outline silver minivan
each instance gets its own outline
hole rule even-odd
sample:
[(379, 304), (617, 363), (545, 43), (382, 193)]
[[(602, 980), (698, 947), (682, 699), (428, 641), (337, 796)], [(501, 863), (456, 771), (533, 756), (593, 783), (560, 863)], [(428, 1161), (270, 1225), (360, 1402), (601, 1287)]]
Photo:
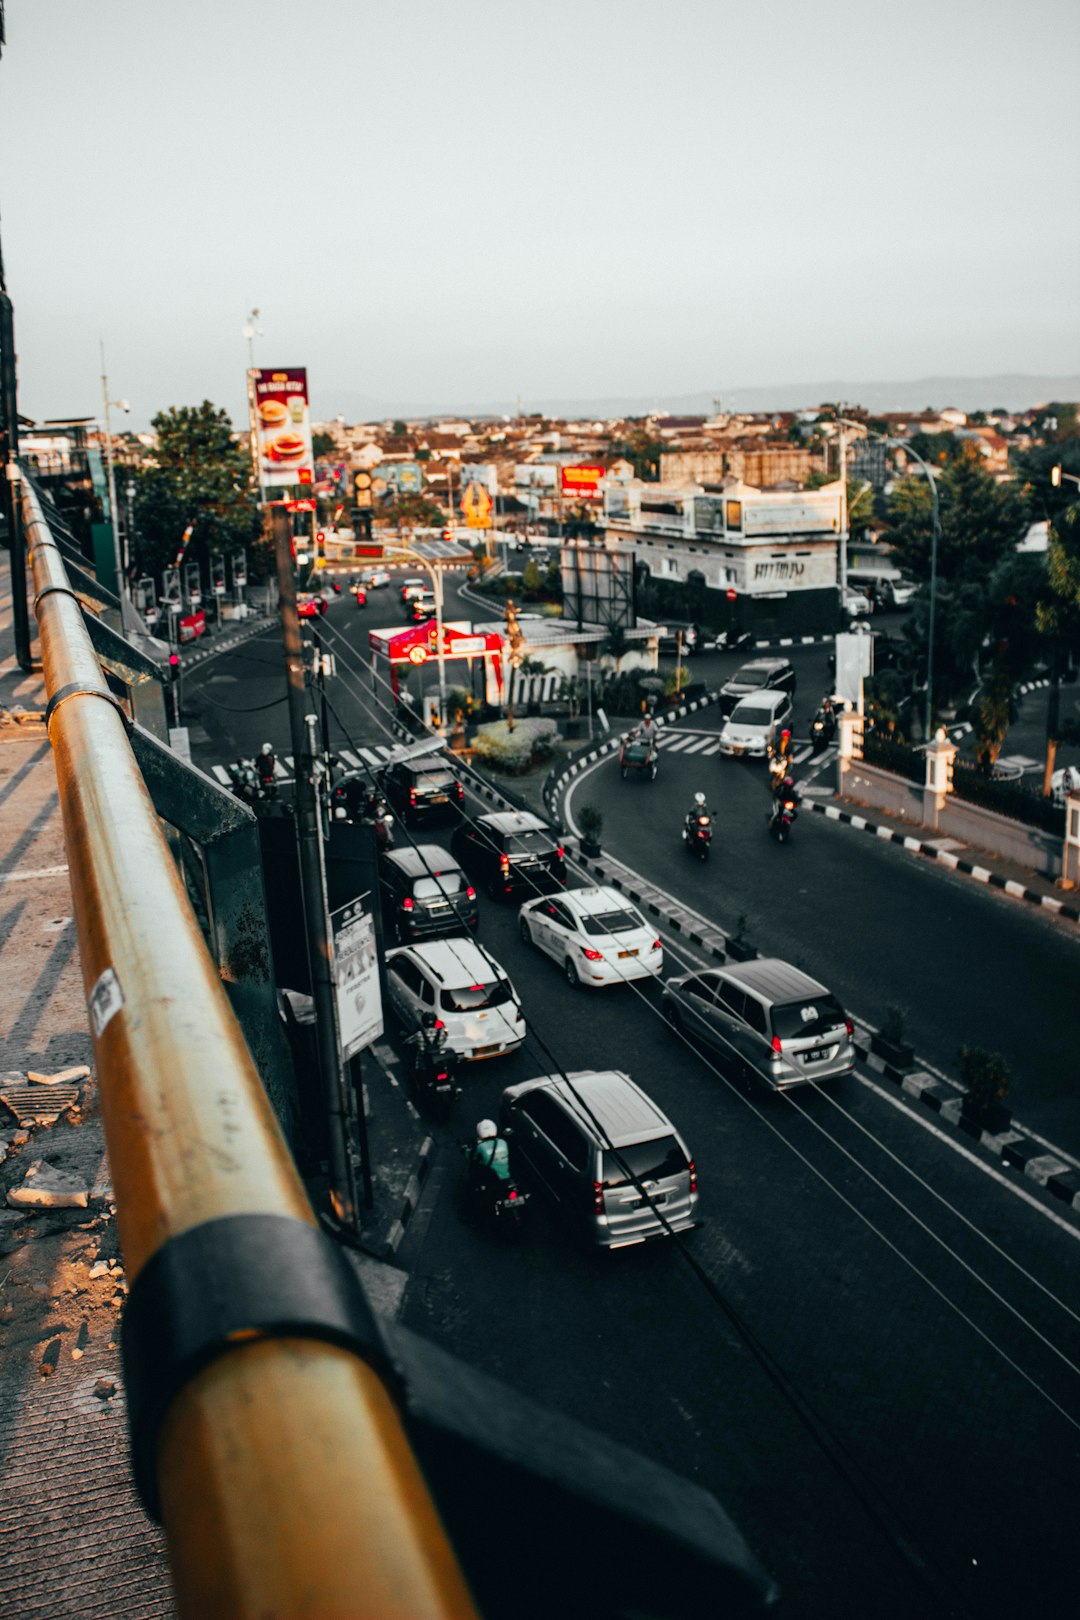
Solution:
[(504, 1091), (500, 1111), (500, 1131), (508, 1138), (513, 1165), (526, 1171), (593, 1244), (609, 1250), (695, 1227), (698, 1196), (696, 1168), (683, 1139), (665, 1113), (624, 1072), (586, 1070), (565, 1076), (545, 1075), (513, 1086)]
[(748, 1074), (775, 1090), (830, 1079), (850, 1072), (856, 1059), (852, 1022), (836, 997), (824, 985), (781, 959), (760, 958), (666, 981), (661, 999), (665, 1016), (691, 1038), (715, 1052), (722, 1066), (740, 1076)]

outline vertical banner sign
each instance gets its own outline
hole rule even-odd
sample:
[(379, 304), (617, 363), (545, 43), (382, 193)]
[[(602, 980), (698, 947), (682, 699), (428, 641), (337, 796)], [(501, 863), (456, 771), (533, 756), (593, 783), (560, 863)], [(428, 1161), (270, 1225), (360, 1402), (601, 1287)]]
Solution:
[(252, 369), (249, 395), (260, 488), (265, 491), (311, 482), (313, 474), (313, 457), (306, 368)]
[(562, 465), (561, 470), (561, 488), (563, 496), (575, 500), (599, 500), (602, 495), (601, 484), (606, 475), (606, 467), (600, 464), (580, 464), (576, 465)]
[(468, 528), (489, 528), (493, 525), (491, 516), (493, 504), (491, 496), (482, 484), (468, 481), (463, 489), (460, 500), (460, 509), (466, 520)]
[(335, 990), (342, 1059), (347, 1060), (372, 1043), (383, 1033), (384, 1025), (377, 963), (375, 930), (370, 891), (331, 914), (335, 974)]

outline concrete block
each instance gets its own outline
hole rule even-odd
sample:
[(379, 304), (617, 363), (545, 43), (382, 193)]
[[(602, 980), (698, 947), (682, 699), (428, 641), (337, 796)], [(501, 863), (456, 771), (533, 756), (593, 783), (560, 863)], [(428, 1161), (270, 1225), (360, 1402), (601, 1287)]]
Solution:
[(77, 1177), (42, 1160), (34, 1160), (28, 1168), (22, 1183), (8, 1191), (7, 1202), (12, 1208), (86, 1208), (89, 1201), (89, 1192), (84, 1182)]

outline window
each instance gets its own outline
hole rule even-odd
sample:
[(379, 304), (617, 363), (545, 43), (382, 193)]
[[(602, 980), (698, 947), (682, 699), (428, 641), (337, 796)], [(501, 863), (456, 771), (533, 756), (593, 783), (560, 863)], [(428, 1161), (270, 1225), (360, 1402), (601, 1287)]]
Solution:
[(527, 1105), (534, 1121), (557, 1149), (575, 1168), (584, 1168), (587, 1152), (587, 1144), (577, 1126), (551, 1095), (542, 1091), (527, 1099)]
[(539, 830), (531, 830), (507, 835), (505, 843), (506, 852), (513, 858), (529, 857), (536, 858), (547, 856), (552, 853), (552, 841), (549, 833)]
[(571, 932), (576, 931), (576, 926), (572, 917), (565, 907), (557, 902), (552, 902), (547, 909), (551, 921)]
[(687, 1158), (674, 1135), (619, 1148), (617, 1155), (609, 1150), (603, 1154), (602, 1178), (606, 1188), (613, 1188), (627, 1185), (635, 1180), (658, 1180), (679, 1175), (687, 1170)]
[(639, 916), (629, 908), (583, 917), (584, 930), (591, 936), (611, 935), (635, 930), (644, 926)]
[(732, 984), (721, 982), (718, 989), (717, 1000), (721, 1010), (741, 1020), (743, 1018), (746, 999), (745, 992), (740, 988)]
[(443, 987), (441, 995), (442, 1009), (454, 1012), (469, 1012), (504, 1005), (512, 999), (508, 980), (496, 980), (469, 986)]
[(732, 721), (740, 725), (768, 727), (772, 722), (774, 717), (773, 711), (758, 704), (743, 701), (737, 704), (731, 715)]
[(704, 976), (696, 976), (684, 982), (681, 994), (692, 996), (705, 1001), (713, 1001), (716, 989), (716, 981)]
[(389, 972), (395, 974), (403, 986), (413, 994), (418, 996), (422, 980), (422, 975), (414, 962), (409, 957), (396, 957), (389, 963)]
[(845, 1014), (838, 1000), (828, 993), (816, 996), (810, 995), (797, 1002), (775, 1006), (772, 1010), (772, 1032), (782, 1040), (818, 1036), (845, 1024)]
[(764, 1006), (751, 995), (746, 994), (743, 1016), (746, 1023), (755, 1031), (763, 1035), (766, 1033), (767, 1020)]
[(420, 901), (435, 899), (457, 895), (461, 892), (462, 886), (461, 873), (455, 872), (441, 873), (416, 879), (412, 891), (415, 898)]

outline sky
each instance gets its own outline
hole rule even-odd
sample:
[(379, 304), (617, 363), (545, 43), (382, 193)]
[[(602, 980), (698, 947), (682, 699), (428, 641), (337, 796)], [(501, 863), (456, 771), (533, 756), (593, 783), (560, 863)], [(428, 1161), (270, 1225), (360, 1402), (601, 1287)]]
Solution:
[(926, 0), (857, 6), (846, 0), (664, 0), (378, 0), (4, 0), (8, 43), (0, 60), (0, 232), (19, 352), (20, 409), (34, 417), (101, 414), (99, 341), (105, 340), (110, 396), (131, 401), (130, 425), (142, 429), (159, 408), (210, 400), (245, 415), (246, 315), (258, 306), (255, 364), (308, 366), (314, 415), (513, 408), (602, 396), (664, 397), (815, 380), (1080, 371), (1080, 7), (1070, 0)]

